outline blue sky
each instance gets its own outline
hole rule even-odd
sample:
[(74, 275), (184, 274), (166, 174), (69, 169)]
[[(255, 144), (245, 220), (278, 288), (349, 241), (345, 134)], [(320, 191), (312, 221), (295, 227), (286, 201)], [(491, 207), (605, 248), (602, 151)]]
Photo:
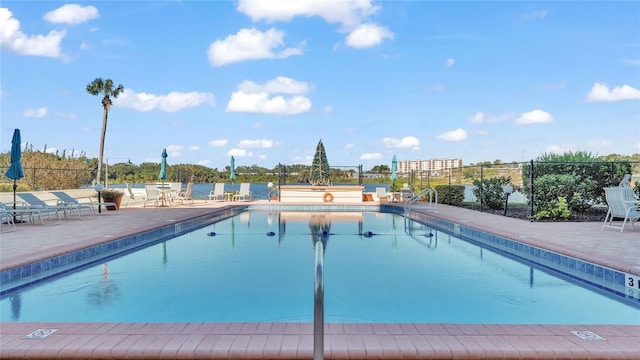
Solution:
[(317, 142), (322, 138), (331, 166), (389, 165), (394, 154), (401, 160), (440, 158), (462, 158), (465, 164), (487, 161), (525, 161), (546, 153), (585, 150), (597, 155), (640, 153), (640, 2), (412, 1), (323, 0), (295, 1), (291, 0), (239, 1), (95, 1), (91, 2), (3, 1), (0, 10), (1, 72), (0, 81), (1, 151), (9, 151), (13, 128), (21, 128), (22, 140), (37, 149), (83, 152), (90, 157), (98, 157), (102, 115), (101, 98), (87, 94), (85, 86), (98, 77), (111, 79), (127, 88), (110, 110), (104, 157), (111, 162), (160, 162), (163, 147), (169, 152), (168, 164), (193, 163), (223, 169), (233, 154), (237, 166), (254, 164), (270, 168), (280, 163), (310, 164)]

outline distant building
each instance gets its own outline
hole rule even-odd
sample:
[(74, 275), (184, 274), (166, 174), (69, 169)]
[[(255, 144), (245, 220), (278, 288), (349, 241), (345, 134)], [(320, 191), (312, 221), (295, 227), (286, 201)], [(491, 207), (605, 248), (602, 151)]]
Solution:
[(437, 173), (443, 170), (447, 170), (451, 168), (460, 168), (464, 165), (462, 159), (430, 159), (426, 160), (414, 160), (398, 161), (398, 174), (409, 174), (412, 170), (417, 173), (424, 172)]

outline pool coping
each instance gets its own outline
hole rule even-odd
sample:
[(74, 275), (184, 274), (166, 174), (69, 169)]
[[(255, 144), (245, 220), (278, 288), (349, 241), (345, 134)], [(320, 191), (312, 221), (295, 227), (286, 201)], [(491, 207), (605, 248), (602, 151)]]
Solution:
[[(312, 324), (301, 323), (48, 323), (4, 322), (0, 324), (0, 357), (5, 358), (234, 358), (310, 358), (312, 354)], [(469, 359), (518, 358), (610, 358), (620, 359), (640, 358), (640, 350), (636, 350), (640, 337), (640, 326), (600, 325), (509, 325), (435, 324), (325, 324), (325, 358), (460, 358)], [(53, 335), (40, 340), (24, 339), (24, 335), (41, 328), (58, 328)], [(595, 334), (607, 340), (586, 340), (576, 334)], [(436, 212), (425, 211), (430, 216), (451, 220)], [(466, 224), (456, 219), (456, 223)]]

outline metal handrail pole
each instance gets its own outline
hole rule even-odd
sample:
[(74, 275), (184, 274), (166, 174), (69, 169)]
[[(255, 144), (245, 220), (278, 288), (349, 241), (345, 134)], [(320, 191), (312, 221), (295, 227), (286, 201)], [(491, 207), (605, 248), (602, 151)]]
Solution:
[(317, 241), (315, 245), (315, 278), (314, 301), (314, 339), (313, 360), (324, 360), (324, 250), (322, 241)]

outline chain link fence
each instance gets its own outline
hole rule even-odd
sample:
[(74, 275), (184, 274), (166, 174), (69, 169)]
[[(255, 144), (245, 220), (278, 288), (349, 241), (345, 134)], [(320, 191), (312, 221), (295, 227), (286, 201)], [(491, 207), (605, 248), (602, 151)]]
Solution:
[[(527, 206), (528, 217), (533, 218), (550, 208), (565, 206), (559, 202), (566, 202), (566, 207), (573, 213), (583, 213), (592, 208), (605, 206), (603, 187), (617, 186), (625, 174), (631, 174), (636, 193), (640, 192), (640, 162), (621, 161), (617, 162), (531, 162), (466, 166), (435, 171), (412, 171), (408, 174), (400, 174), (399, 181), (407, 183), (415, 192), (428, 187), (435, 188), (439, 187), (449, 194), (456, 187), (464, 193), (459, 202), (450, 205), (475, 205), (480, 211), (504, 209), (511, 204), (518, 206)], [(504, 185), (510, 185), (508, 197)]]
[[(74, 189), (85, 187), (91, 184), (94, 178), (94, 174), (91, 170), (85, 169), (54, 168), (34, 167), (23, 167), (24, 177), (15, 182), (21, 188), (32, 191), (46, 191), (51, 190)], [(8, 167), (0, 168), (0, 183), (9, 183), (13, 184), (13, 180), (5, 176)]]

